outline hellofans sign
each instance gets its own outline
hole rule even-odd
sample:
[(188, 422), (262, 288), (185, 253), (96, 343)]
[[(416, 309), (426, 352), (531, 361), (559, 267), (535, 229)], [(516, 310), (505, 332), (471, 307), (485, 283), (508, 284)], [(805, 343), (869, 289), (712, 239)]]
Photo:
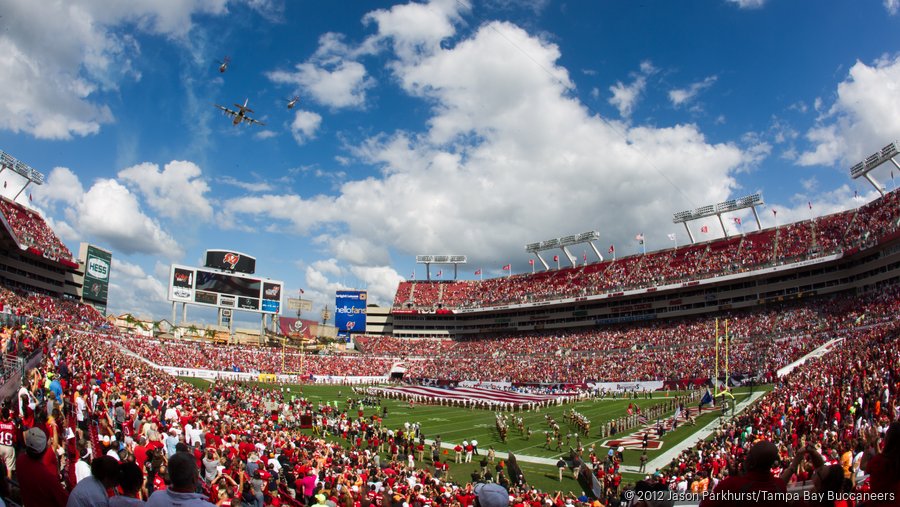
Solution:
[(365, 333), (366, 329), (366, 317), (367, 295), (367, 291), (336, 291), (335, 318), (335, 327), (337, 327), (339, 336), (348, 338), (350, 333)]
[(312, 326), (316, 324), (316, 322), (308, 320), (288, 317), (279, 317), (279, 326), (282, 334), (294, 338), (312, 339), (313, 337), (311, 330)]

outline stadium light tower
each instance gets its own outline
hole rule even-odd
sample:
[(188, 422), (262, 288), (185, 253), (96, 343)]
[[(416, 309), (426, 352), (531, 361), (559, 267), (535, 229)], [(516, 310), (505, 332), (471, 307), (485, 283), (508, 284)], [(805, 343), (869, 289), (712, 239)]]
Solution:
[(458, 275), (458, 265), (467, 263), (467, 256), (463, 255), (416, 255), (416, 264), (426, 264), (426, 279), (430, 282), (430, 266), (432, 263), (437, 264), (448, 264), (453, 265), (454, 270), (453, 279), (456, 280)]
[(593, 242), (600, 239), (598, 231), (589, 231), (579, 234), (566, 236), (529, 244), (524, 246), (526, 252), (534, 254), (542, 264), (545, 270), (549, 270), (551, 268), (539, 252), (550, 250), (561, 249), (564, 255), (572, 265), (573, 268), (577, 266), (577, 258), (570, 252), (569, 247), (581, 244), (588, 244), (601, 262), (603, 257), (599, 250)]
[(881, 196), (885, 195), (885, 188), (871, 176), (870, 172), (889, 160), (898, 169), (900, 169), (900, 164), (893, 158), (898, 155), (897, 142), (892, 142), (879, 151), (874, 153), (866, 158), (865, 160), (858, 163), (851, 167), (850, 174), (852, 179), (857, 179), (863, 176), (879, 192)]
[(760, 206), (765, 204), (761, 195), (758, 193), (747, 196), (722, 202), (714, 205), (707, 205), (691, 210), (677, 212), (673, 214), (673, 223), (683, 223), (692, 244), (696, 242), (688, 226), (688, 222), (699, 219), (715, 216), (718, 220), (725, 236), (727, 239), (728, 235), (721, 214), (750, 208), (752, 211), (759, 230), (761, 230), (761, 223), (755, 206)]
[(4, 151), (0, 150), (0, 175), (4, 170), (9, 169), (18, 174), (26, 178), (27, 182), (16, 194), (12, 199), (14, 202), (28, 186), (32, 183), (39, 185), (43, 185), (44, 179), (43, 174), (13, 157)]

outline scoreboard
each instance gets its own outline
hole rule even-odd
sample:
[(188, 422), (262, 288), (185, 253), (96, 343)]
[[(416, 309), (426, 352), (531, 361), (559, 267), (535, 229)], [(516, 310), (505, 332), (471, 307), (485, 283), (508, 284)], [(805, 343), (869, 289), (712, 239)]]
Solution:
[(280, 313), (283, 288), (283, 282), (259, 278), (238, 273), (224, 273), (202, 268), (198, 268), (173, 264), (170, 269), (168, 301), (197, 304), (208, 306), (270, 314)]

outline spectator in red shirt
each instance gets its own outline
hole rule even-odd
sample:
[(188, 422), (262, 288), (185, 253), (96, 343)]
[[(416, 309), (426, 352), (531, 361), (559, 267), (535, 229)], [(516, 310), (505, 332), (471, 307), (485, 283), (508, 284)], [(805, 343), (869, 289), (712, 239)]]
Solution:
[[(747, 500), (741, 501), (740, 497), (757, 492), (777, 493), (782, 495), (786, 494), (786, 483), (780, 478), (772, 476), (771, 469), (779, 457), (777, 448), (772, 442), (766, 441), (757, 442), (748, 452), (745, 462), (745, 474), (738, 476), (731, 476), (721, 481), (713, 491), (718, 495), (731, 494), (736, 500), (706, 498), (700, 503), (700, 507), (710, 507), (739, 506), (748, 504)], [(780, 501), (767, 501), (765, 505), (787, 507), (787, 503), (784, 499)]]
[(893, 422), (888, 428), (886, 433), (883, 451), (870, 459), (863, 469), (870, 475), (870, 485), (872, 493), (882, 493), (893, 494), (893, 501), (881, 503), (874, 503), (870, 505), (888, 505), (895, 506), (900, 505), (900, 422)]
[(68, 500), (68, 493), (64, 490), (55, 474), (50, 472), (43, 464), (43, 456), (47, 450), (47, 435), (36, 427), (24, 432), (25, 452), (19, 455), (16, 462), (16, 472), (24, 506), (64, 507)]

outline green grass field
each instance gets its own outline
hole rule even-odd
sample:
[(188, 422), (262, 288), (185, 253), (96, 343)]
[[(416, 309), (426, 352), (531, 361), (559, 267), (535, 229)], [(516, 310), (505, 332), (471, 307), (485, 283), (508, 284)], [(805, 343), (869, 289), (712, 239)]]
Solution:
[[(548, 413), (557, 420), (563, 434), (572, 433), (570, 445), (576, 446), (575, 429), (567, 426), (563, 418), (563, 412), (573, 407), (592, 421), (591, 436), (582, 438), (582, 444), (586, 449), (595, 443), (598, 456), (604, 456), (608, 449), (600, 447), (607, 438), (599, 438), (599, 427), (609, 420), (626, 415), (628, 404), (633, 402), (643, 409), (666, 402), (665, 393), (654, 393), (654, 399), (612, 399), (583, 401), (534, 411), (516, 412), (533, 431), (530, 441), (514, 427), (509, 428), (507, 443), (501, 442), (495, 427), (495, 413), (490, 411), (427, 405), (420, 405), (410, 408), (407, 403), (394, 400), (381, 400), (389, 411), (383, 422), (388, 428), (400, 428), (406, 422), (419, 423), (426, 439), (434, 439), (439, 434), (443, 443), (453, 443), (476, 439), (480, 450), (485, 453), (490, 445), (498, 451), (511, 452), (520, 457), (519, 463), (530, 484), (544, 490), (579, 491), (579, 486), (568, 472), (562, 483), (558, 482), (558, 471), (555, 466), (525, 462), (521, 457), (528, 456), (555, 460), (568, 452), (565, 438), (563, 442), (564, 453), (545, 448), (545, 431), (549, 429), (544, 416)], [(346, 409), (346, 399), (355, 395), (348, 386), (312, 385), (296, 385), (284, 388), (284, 398), (305, 397), (314, 403), (338, 401), (339, 409)], [(672, 446), (690, 437), (699, 429), (718, 417), (718, 412), (701, 415), (695, 426), (681, 426), (665, 435), (661, 450), (649, 451), (648, 456), (651, 460)], [(454, 464), (454, 452), (450, 449), (445, 457), (451, 462), (451, 476), (465, 483), (478, 466), (476, 457), (471, 464)], [(638, 466), (640, 453), (636, 450), (626, 450), (624, 464)], [(749, 396), (748, 389), (735, 389), (735, 395), (738, 402)], [(208, 387), (208, 381), (183, 378), (188, 382), (201, 388)], [(366, 416), (381, 412), (381, 408), (367, 407), (364, 411)], [(257, 384), (265, 388), (282, 388), (268, 384)], [(635, 475), (626, 475), (626, 480), (636, 480)], [(431, 464), (426, 452), (425, 464)], [(679, 393), (669, 393), (673, 397)]]

